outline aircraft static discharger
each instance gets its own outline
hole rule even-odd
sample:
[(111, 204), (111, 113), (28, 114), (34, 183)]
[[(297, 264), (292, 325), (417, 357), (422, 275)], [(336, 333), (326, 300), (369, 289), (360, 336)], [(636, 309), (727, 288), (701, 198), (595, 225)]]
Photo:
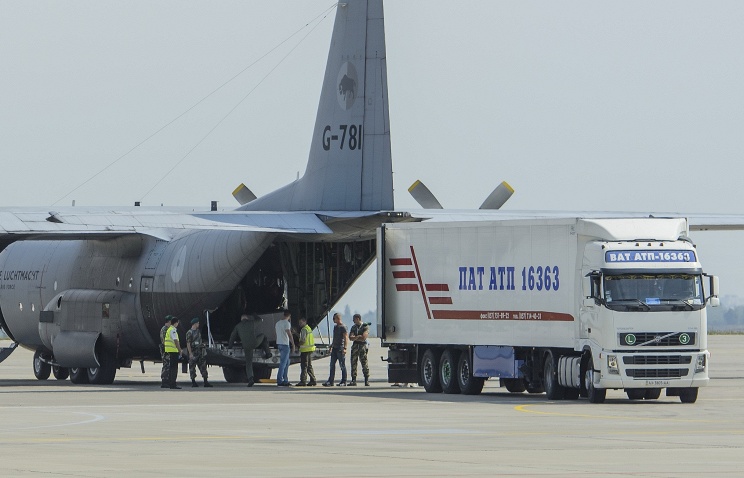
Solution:
[[(136, 208), (123, 211), (66, 209), (52, 211), (0, 210), (0, 325), (16, 343), (35, 351), (34, 371), (38, 379), (47, 379), (52, 371), (59, 380), (70, 376), (74, 383), (112, 383), (119, 367), (131, 366), (132, 361), (159, 360), (158, 335), (166, 315), (208, 318), (208, 327), (201, 328), (209, 345), (208, 363), (223, 366), (228, 381), (243, 381), (242, 358), (224, 345), (242, 313), (262, 316), (257, 330), (273, 340), (273, 326), (283, 306), (291, 310), (296, 321), (302, 315), (314, 328), (375, 257), (375, 229), (384, 221), (406, 219), (393, 212), (393, 197), (383, 13), (382, 0), (351, 0), (338, 5), (307, 168), (302, 178), (257, 200), (244, 185), (235, 191), (241, 207), (235, 211), (194, 213), (176, 210)], [(257, 378), (269, 376), (271, 364), (257, 360)], [(184, 344), (185, 328), (178, 330)]]

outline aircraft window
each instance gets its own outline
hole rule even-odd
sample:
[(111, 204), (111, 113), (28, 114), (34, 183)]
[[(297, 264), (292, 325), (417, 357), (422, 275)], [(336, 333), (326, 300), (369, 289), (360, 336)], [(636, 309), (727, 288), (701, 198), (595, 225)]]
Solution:
[(119, 286), (120, 284), (120, 277), (117, 277), (116, 280), (116, 286)]
[(33, 313), (35, 310), (35, 304), (32, 303), (31, 309)]
[(102, 306), (102, 318), (109, 318), (110, 316), (110, 304), (108, 303), (103, 303)]
[(54, 283), (54, 291), (57, 291), (58, 285), (56, 280)]
[(20, 311), (23, 311), (23, 307), (22, 303), (19, 302), (19, 307)]

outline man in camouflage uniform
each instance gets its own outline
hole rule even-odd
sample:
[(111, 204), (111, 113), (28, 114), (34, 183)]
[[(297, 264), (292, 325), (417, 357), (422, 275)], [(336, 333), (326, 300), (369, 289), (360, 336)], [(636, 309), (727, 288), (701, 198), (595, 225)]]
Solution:
[(203, 343), (201, 333), (199, 329), (199, 318), (193, 318), (191, 322), (192, 326), (186, 333), (186, 340), (189, 357), (189, 367), (190, 377), (192, 381), (192, 387), (198, 387), (196, 380), (196, 370), (197, 364), (204, 383), (204, 388), (211, 388), (212, 386), (208, 381), (208, 375), (206, 361), (206, 348)]
[(256, 334), (255, 329), (255, 322), (259, 322), (263, 319), (255, 315), (250, 318), (247, 314), (243, 314), (240, 321), (233, 330), (228, 341), (228, 347), (232, 347), (239, 338), (244, 350), (246, 375), (248, 387), (252, 387), (255, 383), (254, 379), (253, 364), (253, 354), (254, 348), (262, 348), (264, 352), (264, 358), (268, 359), (272, 357), (266, 336), (261, 333)]
[(168, 381), (170, 362), (170, 356), (165, 353), (164, 346), (164, 340), (166, 332), (171, 325), (171, 321), (173, 317), (171, 315), (167, 315), (165, 319), (165, 325), (161, 328), (159, 336), (159, 350), (161, 355), (162, 365), (161, 376), (161, 380), (164, 384)]
[(354, 314), (353, 319), (354, 325), (350, 328), (349, 338), (352, 342), (351, 353), (351, 381), (348, 386), (356, 386), (357, 366), (357, 361), (361, 362), (363, 374), (365, 379), (365, 386), (369, 386), (369, 372), (367, 356), (367, 339), (369, 332), (369, 325), (362, 322), (361, 314)]

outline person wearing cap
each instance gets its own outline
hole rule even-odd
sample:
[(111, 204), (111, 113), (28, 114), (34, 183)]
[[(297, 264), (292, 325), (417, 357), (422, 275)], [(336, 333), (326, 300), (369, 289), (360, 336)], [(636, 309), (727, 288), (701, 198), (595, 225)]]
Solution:
[(169, 362), (167, 382), (163, 382), (161, 386), (162, 388), (181, 389), (176, 383), (178, 371), (178, 361), (181, 350), (177, 329), (180, 320), (176, 317), (172, 317), (170, 326), (165, 333), (164, 342), (164, 350), (168, 358)]
[(212, 386), (208, 381), (208, 376), (206, 360), (206, 348), (203, 342), (199, 326), (200, 318), (193, 318), (191, 322), (191, 327), (186, 334), (186, 340), (189, 357), (189, 372), (192, 383), (192, 387), (198, 387), (196, 380), (196, 367), (198, 366), (201, 375), (203, 379), (205, 388), (211, 388)]
[(159, 348), (161, 356), (162, 363), (161, 376), (161, 381), (164, 385), (168, 382), (169, 366), (169, 356), (165, 353), (164, 346), (164, 341), (166, 332), (171, 325), (172, 315), (167, 315), (165, 318), (165, 322), (159, 333)]

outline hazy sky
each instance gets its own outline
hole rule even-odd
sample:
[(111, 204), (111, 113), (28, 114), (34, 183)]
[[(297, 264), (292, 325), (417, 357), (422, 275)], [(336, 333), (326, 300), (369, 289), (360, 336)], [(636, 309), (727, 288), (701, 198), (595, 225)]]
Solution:
[[(392, 144), (396, 208), (417, 208), (406, 189), (416, 178), (424, 181), (446, 208), (476, 208), (500, 180), (506, 180), (517, 190), (505, 209), (607, 210), (742, 213), (743, 188), (741, 159), (744, 155), (744, 1), (638, 1), (608, 2), (392, 0), (385, 5)], [(305, 167), (335, 12), (329, 0), (237, 1), (38, 1), (0, 0), (0, 206), (97, 205), (208, 205), (211, 199), (233, 208), (232, 190), (243, 181), (259, 196), (292, 181)], [(740, 247), (744, 233), (694, 233), (706, 271), (720, 275), (723, 294), (742, 294)], [(298, 31), (299, 33), (191, 111), (69, 196), (73, 190)], [(374, 307), (374, 276), (367, 274), (351, 301), (360, 311)], [(330, 14), (313, 29), (302, 27), (326, 10)]]

